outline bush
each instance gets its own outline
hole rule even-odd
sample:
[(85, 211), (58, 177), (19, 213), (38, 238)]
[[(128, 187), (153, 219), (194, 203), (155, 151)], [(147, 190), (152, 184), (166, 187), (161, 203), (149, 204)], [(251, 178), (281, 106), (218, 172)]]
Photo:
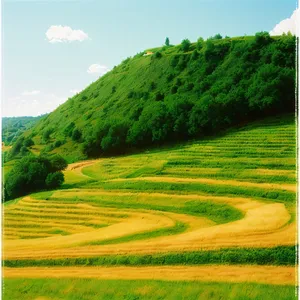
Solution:
[(74, 126), (75, 128), (75, 124), (76, 123), (72, 122), (64, 129), (64, 134), (69, 137), (71, 137), (73, 132)]
[(199, 56), (199, 54), (197, 50), (194, 50), (191, 57), (192, 60), (197, 60)]
[(34, 145), (34, 143), (32, 139), (30, 138), (26, 138), (24, 141), (23, 145), (26, 147), (30, 147), (30, 146)]
[(160, 101), (164, 99), (164, 94), (160, 92), (159, 91), (156, 95), (155, 99), (156, 101)]
[(59, 140), (58, 140), (54, 142), (54, 148), (57, 148), (61, 146), (62, 144), (63, 146), (63, 141)]
[(162, 56), (161, 52), (157, 51), (156, 53), (155, 51), (154, 57), (157, 58), (161, 58)]
[(52, 135), (53, 129), (51, 128), (46, 128), (43, 133), (43, 136), (42, 137), (44, 142), (48, 142), (50, 138), (51, 133)]
[(152, 91), (156, 89), (156, 83), (152, 81), (150, 84), (149, 91)]
[(181, 50), (185, 52), (189, 51), (189, 50), (191, 43), (189, 40), (190, 39), (184, 39), (181, 43)]
[(180, 56), (176, 55), (172, 57), (170, 61), (170, 65), (174, 68), (177, 66), (179, 59), (179, 57)]
[(80, 140), (82, 135), (80, 131), (76, 128), (75, 128), (72, 133), (72, 140), (74, 141), (78, 141)]
[(174, 73), (170, 73), (169, 75), (168, 73), (166, 80), (167, 78), (167, 82), (168, 82), (172, 81), (175, 77), (176, 75)]
[(133, 98), (135, 94), (134, 91), (131, 90), (131, 92), (130, 90), (127, 97), (130, 99)]
[(175, 86), (172, 86), (170, 91), (172, 95), (173, 94), (176, 94), (178, 90), (178, 86), (174, 85)]
[(52, 189), (54, 189), (60, 186), (61, 186), (64, 181), (64, 174), (61, 172), (57, 172), (53, 173), (49, 173), (47, 176), (45, 181), (47, 188)]
[(196, 45), (197, 50), (201, 50), (203, 47), (204, 43), (204, 39), (201, 37), (199, 38), (198, 39)]

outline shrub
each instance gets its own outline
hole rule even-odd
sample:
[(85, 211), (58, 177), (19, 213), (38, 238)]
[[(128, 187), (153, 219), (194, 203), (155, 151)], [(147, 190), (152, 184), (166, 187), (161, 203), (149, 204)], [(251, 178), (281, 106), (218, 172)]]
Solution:
[(175, 55), (175, 57), (174, 55), (170, 61), (170, 64), (173, 68), (177, 66), (179, 60), (179, 56), (177, 55)]
[(48, 142), (49, 138), (50, 140), (50, 135), (52, 134), (53, 130), (52, 128), (46, 128), (43, 133), (43, 136), (42, 137), (44, 142)]
[(181, 43), (181, 50), (185, 52), (189, 51), (191, 43), (189, 40), (190, 39), (184, 39)]
[(157, 51), (156, 53), (155, 51), (154, 57), (157, 58), (161, 58), (162, 56), (161, 52)]
[(72, 133), (72, 140), (74, 141), (78, 141), (80, 140), (82, 135), (80, 131), (76, 128), (75, 128)]
[(30, 138), (26, 138), (24, 141), (23, 145), (26, 147), (30, 147), (30, 146), (34, 145), (34, 143), (32, 139)]
[(71, 137), (73, 132), (74, 126), (75, 128), (75, 124), (76, 123), (72, 122), (64, 129), (64, 134), (69, 137)]
[(167, 82), (168, 82), (172, 81), (175, 77), (175, 74), (174, 73), (170, 73), (169, 75), (168, 73), (166, 80), (167, 78)]
[(127, 97), (129, 98), (129, 99), (134, 97), (134, 92), (132, 89), (131, 92), (130, 90)]
[(45, 181), (47, 188), (52, 189), (54, 189), (60, 186), (61, 186), (64, 181), (64, 174), (61, 172), (56, 172), (52, 173), (49, 173), (47, 176)]
[(156, 102), (157, 101), (160, 101), (164, 99), (164, 94), (160, 92), (158, 92), (155, 97)]
[(199, 56), (199, 54), (197, 50), (194, 50), (191, 57), (192, 60), (196, 60)]
[(171, 93), (172, 94), (176, 94), (178, 90), (178, 86), (177, 85), (173, 85), (175, 86), (172, 86), (170, 91)]
[(149, 91), (152, 91), (156, 89), (156, 83), (152, 81), (150, 84)]
[(201, 50), (203, 47), (204, 43), (204, 39), (201, 37), (199, 38), (198, 39), (196, 44), (196, 48), (199, 50)]

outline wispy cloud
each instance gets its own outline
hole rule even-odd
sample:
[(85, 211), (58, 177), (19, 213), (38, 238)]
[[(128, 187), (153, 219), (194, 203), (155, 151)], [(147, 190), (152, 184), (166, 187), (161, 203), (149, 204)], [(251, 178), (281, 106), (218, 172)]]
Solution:
[(29, 96), (36, 95), (40, 94), (40, 91), (38, 90), (33, 90), (31, 91), (25, 91), (20, 95), (25, 96)]
[(93, 64), (88, 68), (87, 72), (90, 74), (96, 74), (101, 76), (108, 72), (110, 69), (106, 66), (97, 64)]
[(57, 25), (54, 25), (50, 26), (46, 33), (47, 40), (51, 43), (70, 42), (79, 41), (81, 42), (90, 38), (89, 37), (83, 30), (77, 29), (79, 30), (73, 30), (71, 27), (67, 26)]
[(293, 12), (293, 13), (290, 18), (287, 18), (283, 20), (279, 23), (270, 31), (270, 35), (276, 36), (277, 35), (283, 35), (281, 34), (286, 33), (290, 32), (294, 35), (300, 36), (299, 35), (297, 31), (297, 20), (300, 16), (299, 12), (299, 8)]
[(67, 97), (58, 96), (54, 94), (35, 94), (31, 97), (28, 97), (22, 93), (22, 96), (13, 97), (8, 99), (3, 107), (3, 116), (37, 116), (42, 114), (51, 112), (57, 108), (60, 104), (64, 103), (67, 99)]

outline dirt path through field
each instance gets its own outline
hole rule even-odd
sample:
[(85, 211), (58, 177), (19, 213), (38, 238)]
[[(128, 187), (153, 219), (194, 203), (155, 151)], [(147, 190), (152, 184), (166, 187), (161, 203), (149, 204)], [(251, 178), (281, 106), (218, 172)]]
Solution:
[(90, 166), (100, 161), (99, 159), (97, 160), (91, 160), (69, 164), (66, 170), (64, 171), (72, 171), (74, 174), (89, 178), (93, 178), (87, 175), (83, 174), (82, 170), (85, 166), (86, 167)]
[(128, 267), (51, 267), (47, 268), (43, 267), (7, 268), (3, 268), (4, 278), (87, 278), (106, 279), (139, 280), (143, 279), (158, 280), (174, 280), (197, 281), (230, 282), (249, 282), (269, 284), (288, 285), (295, 285), (296, 276), (296, 268), (287, 266), (251, 266), (247, 265), (239, 266), (172, 266)]

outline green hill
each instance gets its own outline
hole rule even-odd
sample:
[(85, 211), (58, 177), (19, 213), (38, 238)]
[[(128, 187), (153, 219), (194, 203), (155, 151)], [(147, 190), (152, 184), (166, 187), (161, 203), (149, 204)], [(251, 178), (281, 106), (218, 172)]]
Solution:
[(258, 33), (253, 37), (221, 38), (217, 36), (204, 41), (200, 38), (196, 43), (191, 43), (187, 40), (176, 46), (166, 46), (145, 51), (125, 60), (111, 71), (93, 83), (83, 91), (67, 101), (46, 117), (41, 120), (31, 129), (24, 133), (25, 138), (31, 138), (35, 144), (35, 150), (51, 153), (60, 153), (70, 162), (90, 157), (119, 154), (177, 141), (196, 138), (217, 133), (225, 128), (246, 123), (251, 120), (281, 113), (294, 111), (295, 103), (295, 37), (288, 35), (277, 37), (270, 37), (268, 33)]
[(3, 117), (2, 120), (2, 142), (7, 146), (13, 144), (22, 133), (27, 130), (34, 126), (40, 119), (46, 116), (47, 115), (40, 115), (42, 116), (32, 117), (28, 116), (22, 117)]

